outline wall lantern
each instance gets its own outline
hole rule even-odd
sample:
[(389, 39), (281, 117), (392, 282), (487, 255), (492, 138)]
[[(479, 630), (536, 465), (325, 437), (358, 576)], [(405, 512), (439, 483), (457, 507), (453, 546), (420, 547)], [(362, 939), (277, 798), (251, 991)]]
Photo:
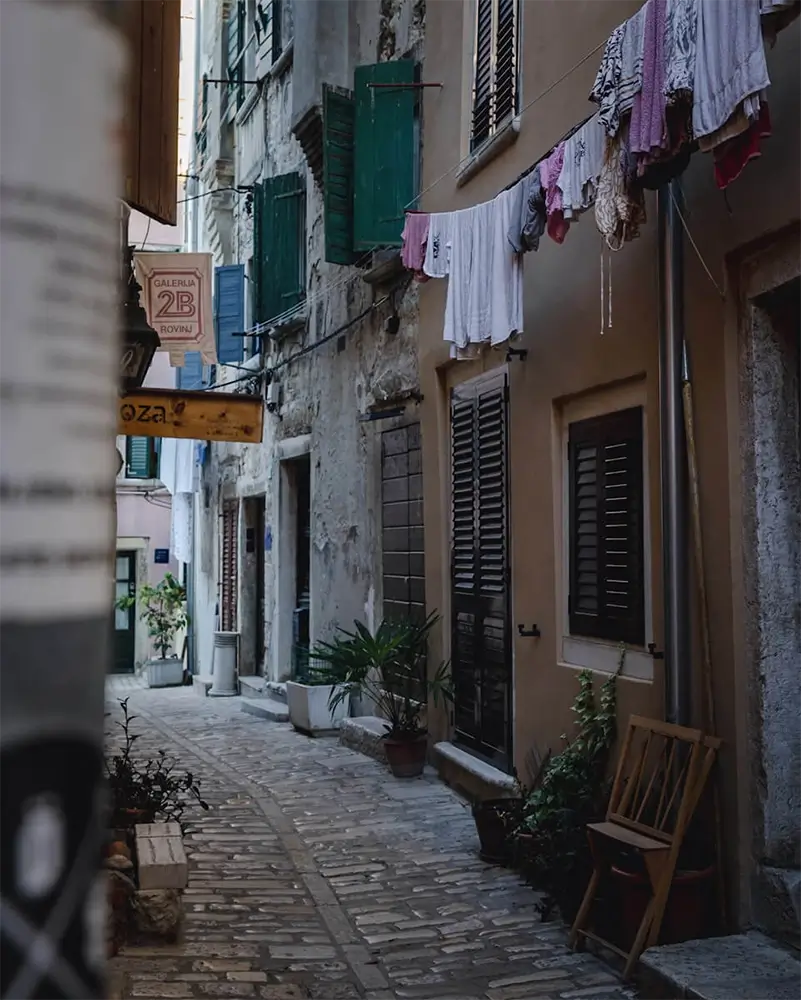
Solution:
[(120, 364), (121, 391), (127, 392), (140, 388), (150, 367), (155, 352), (160, 345), (159, 336), (148, 323), (146, 313), (139, 300), (140, 286), (135, 277), (133, 266), (133, 247), (127, 246), (125, 256), (125, 272), (127, 276), (126, 297), (123, 305), (122, 328), (122, 342)]

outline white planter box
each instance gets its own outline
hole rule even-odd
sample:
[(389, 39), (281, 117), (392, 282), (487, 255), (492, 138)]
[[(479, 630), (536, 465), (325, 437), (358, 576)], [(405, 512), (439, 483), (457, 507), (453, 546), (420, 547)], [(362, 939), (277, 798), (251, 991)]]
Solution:
[(290, 721), (297, 729), (310, 733), (332, 732), (338, 729), (344, 719), (348, 717), (349, 709), (349, 696), (339, 703), (332, 714), (328, 706), (329, 698), (335, 687), (327, 685), (309, 685), (288, 681), (286, 685), (287, 701)]
[(152, 688), (181, 685), (183, 681), (183, 663), (181, 658), (175, 657), (150, 660), (146, 662), (146, 671), (148, 686)]

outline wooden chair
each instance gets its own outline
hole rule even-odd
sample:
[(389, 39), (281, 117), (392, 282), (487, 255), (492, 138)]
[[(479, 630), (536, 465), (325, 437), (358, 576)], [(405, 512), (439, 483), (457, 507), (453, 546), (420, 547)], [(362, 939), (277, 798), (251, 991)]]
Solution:
[[(625, 958), (624, 978), (628, 979), (643, 949), (656, 944), (683, 840), (713, 765), (721, 741), (698, 730), (631, 715), (621, 752), (605, 821), (588, 825), (587, 830), (593, 861), (593, 872), (571, 932), (571, 947), (580, 947), (587, 937)], [(593, 904), (603, 877), (609, 869), (614, 854), (631, 851), (642, 857), (652, 894), (630, 950), (625, 951), (587, 928)]]

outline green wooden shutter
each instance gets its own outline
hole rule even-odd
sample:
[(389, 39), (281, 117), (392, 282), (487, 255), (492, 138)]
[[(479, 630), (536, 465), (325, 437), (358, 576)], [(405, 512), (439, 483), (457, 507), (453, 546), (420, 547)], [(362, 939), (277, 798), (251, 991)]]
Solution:
[(379, 246), (400, 246), (406, 207), (415, 197), (416, 157), (417, 153), (416, 124), (417, 93), (414, 87), (369, 86), (372, 84), (408, 84), (416, 82), (417, 66), (412, 60), (396, 60), (377, 64), (357, 67), (354, 76), (355, 107), (354, 166), (354, 249), (364, 251)]
[(126, 440), (126, 478), (149, 479), (155, 477), (155, 461), (156, 457), (153, 443), (154, 439), (143, 436), (128, 436)]
[(259, 322), (268, 322), (297, 306), (305, 297), (306, 222), (306, 198), (305, 179), (301, 174), (294, 172), (263, 180), (259, 225)]
[(262, 321), (261, 293), (262, 259), (262, 231), (263, 201), (262, 183), (255, 183), (252, 194), (253, 232), (253, 259), (250, 272), (252, 293), (251, 321), (255, 324)]
[(351, 264), (356, 258), (353, 247), (353, 192), (355, 103), (352, 95), (339, 91), (324, 83), (323, 88), (323, 168), (325, 261), (341, 264)]

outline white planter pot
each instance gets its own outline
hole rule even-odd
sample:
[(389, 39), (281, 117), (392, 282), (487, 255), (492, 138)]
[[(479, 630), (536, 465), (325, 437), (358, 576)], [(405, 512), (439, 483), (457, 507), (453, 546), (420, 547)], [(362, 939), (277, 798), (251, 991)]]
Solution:
[(169, 657), (168, 658), (148, 660), (146, 664), (147, 685), (151, 688), (182, 685), (183, 681), (183, 663), (180, 657)]
[(286, 687), (288, 710), (291, 723), (301, 731), (314, 734), (334, 731), (338, 729), (344, 719), (348, 717), (349, 709), (349, 695), (332, 712), (327, 705), (335, 686), (323, 685), (309, 685), (288, 681)]

